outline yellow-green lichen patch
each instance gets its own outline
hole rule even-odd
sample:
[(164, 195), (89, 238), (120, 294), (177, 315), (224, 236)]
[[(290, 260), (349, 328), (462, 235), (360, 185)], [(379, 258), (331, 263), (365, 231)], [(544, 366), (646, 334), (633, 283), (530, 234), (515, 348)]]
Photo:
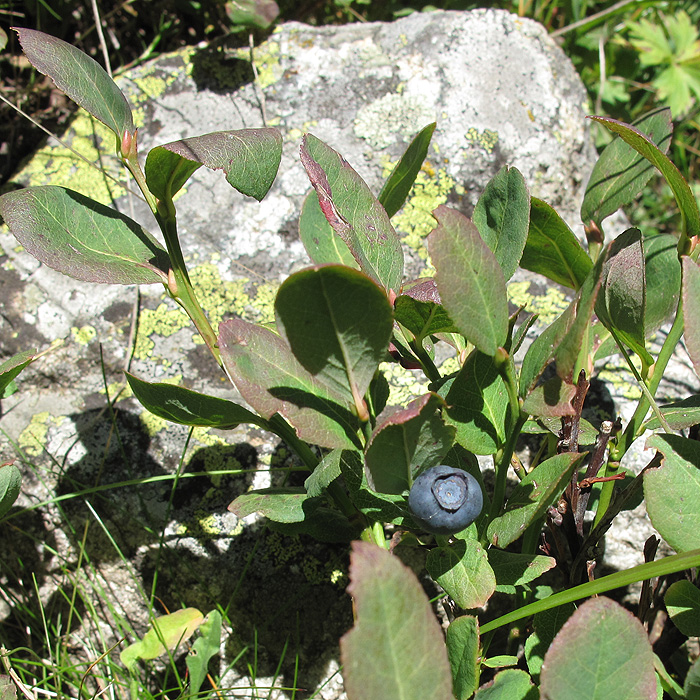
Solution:
[(154, 343), (150, 336), (155, 335), (162, 337), (168, 337), (190, 324), (190, 320), (183, 310), (178, 306), (172, 307), (165, 302), (160, 304), (155, 310), (143, 309), (139, 316), (139, 330), (133, 355), (138, 359), (146, 359), (151, 357), (154, 349)]
[(71, 338), (77, 343), (86, 346), (96, 337), (97, 333), (95, 328), (89, 325), (85, 325), (80, 328), (74, 327), (71, 328)]
[(124, 181), (125, 171), (115, 155), (116, 137), (110, 130), (83, 110), (79, 110), (71, 126), (71, 132), (64, 139), (73, 150), (61, 145), (47, 145), (38, 151), (23, 169), (17, 174), (16, 179), (21, 182), (26, 182), (30, 185), (54, 185), (66, 187), (79, 192), (106, 205), (125, 194)]
[(428, 380), (424, 377), (419, 379), (413, 372), (402, 367), (397, 363), (382, 363), (379, 368), (384, 374), (389, 384), (390, 390), (390, 394), (387, 403), (390, 406), (404, 406), (415, 398), (428, 392)]
[(384, 148), (392, 144), (400, 137), (406, 140), (410, 139), (427, 124), (435, 120), (434, 112), (424, 99), (417, 96), (395, 94), (388, 94), (361, 108), (358, 112), (353, 126), (355, 135), (364, 140), (376, 149)]
[(155, 415), (145, 410), (139, 415), (139, 419), (146, 433), (151, 437), (153, 437), (160, 432), (166, 429), (171, 424), (165, 419)]
[(52, 424), (57, 424), (61, 422), (62, 417), (53, 417), (47, 410), (33, 415), (29, 424), (20, 434), (18, 440), (18, 444), (23, 453), (27, 456), (32, 457), (37, 457), (43, 453), (45, 449), (49, 430)]
[(499, 136), (497, 132), (487, 129), (480, 131), (473, 127), (466, 132), (465, 137), (468, 143), (474, 146), (477, 146), (484, 150), (486, 153), (491, 154), (499, 140)]
[(562, 291), (555, 287), (549, 287), (544, 295), (534, 295), (528, 291), (531, 285), (530, 281), (510, 282), (507, 287), (509, 300), (516, 306), (524, 306), (527, 312), (538, 314), (538, 325), (548, 326), (568, 307), (570, 302)]
[[(283, 72), (280, 62), (280, 47), (278, 43), (274, 41), (269, 40), (254, 49), (253, 56), (254, 63), (257, 73), (257, 83), (262, 90), (279, 81), (283, 74)], [(250, 61), (250, 48), (241, 47), (236, 52), (237, 58), (246, 61)]]
[(392, 219), (392, 223), (401, 236), (403, 242), (424, 260), (428, 258), (424, 243), (424, 239), (435, 227), (437, 223), (432, 215), (432, 211), (447, 201), (448, 196), (454, 185), (454, 179), (443, 169), (439, 169), (436, 174), (430, 163), (426, 163), (418, 175), (406, 203), (400, 212)]

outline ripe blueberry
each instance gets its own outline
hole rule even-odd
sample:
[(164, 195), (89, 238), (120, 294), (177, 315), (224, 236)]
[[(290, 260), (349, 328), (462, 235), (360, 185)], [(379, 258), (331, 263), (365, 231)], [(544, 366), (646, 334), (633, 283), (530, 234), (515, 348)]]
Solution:
[(443, 465), (439, 465), (428, 469), (419, 475), (414, 482), (409, 494), (408, 504), (416, 522), (428, 532), (446, 535), (455, 533), (464, 529), (478, 517), (483, 507), (483, 495), (480, 487), (475, 478), (463, 470)]

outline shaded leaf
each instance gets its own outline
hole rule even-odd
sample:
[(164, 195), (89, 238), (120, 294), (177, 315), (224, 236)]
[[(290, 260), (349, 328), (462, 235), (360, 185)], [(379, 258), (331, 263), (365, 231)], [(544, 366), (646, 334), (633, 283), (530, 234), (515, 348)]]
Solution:
[(516, 594), (516, 586), (523, 586), (539, 578), (542, 574), (556, 566), (556, 560), (552, 557), (540, 555), (514, 553), (491, 547), (488, 551), (488, 559), (496, 577), (496, 591), (504, 593)]
[(533, 632), (526, 641), (524, 650), (529, 672), (534, 680), (538, 679), (546, 652), (554, 638), (568, 618), (572, 615), (576, 608), (572, 602), (537, 613), (533, 618)]
[[(620, 138), (615, 138), (605, 148), (595, 164), (588, 183), (581, 210), (581, 219), (586, 226), (593, 222), (599, 227), (604, 219), (635, 199), (655, 172), (653, 165)], [(650, 113), (634, 123), (637, 129), (648, 134), (653, 142), (666, 154), (670, 145), (673, 128), (670, 109), (662, 108)]]
[(158, 199), (165, 200), (171, 199), (182, 187), (193, 173), (201, 167), (201, 163), (184, 158), (178, 154), (159, 145), (150, 150), (147, 156), (144, 170), (147, 184), (149, 189)]
[(530, 213), (530, 197), (524, 178), (516, 168), (504, 166), (486, 186), (474, 209), (473, 221), (481, 236), (492, 251), (502, 270), (506, 281), (510, 279), (518, 267), (528, 236)]
[(396, 411), (380, 420), (371, 437), (366, 449), (365, 460), (369, 487), (380, 493), (399, 494), (410, 488), (418, 472), (438, 464), (451, 446), (454, 438), (454, 428), (445, 424), (439, 412), (444, 403), (437, 394), (426, 394), (412, 401), (404, 408)]
[(202, 684), (207, 675), (209, 662), (215, 656), (220, 653), (222, 624), (221, 614), (215, 610), (208, 613), (199, 629), (200, 635), (193, 644), (191, 649), (186, 658), (186, 664), (189, 674), (189, 694), (196, 695), (199, 691)]
[(347, 544), (360, 536), (363, 527), (356, 521), (351, 523), (349, 519), (339, 511), (334, 508), (314, 504), (312, 508), (306, 512), (304, 520), (290, 523), (283, 523), (271, 520), (268, 525), (271, 530), (282, 533), (287, 536), (308, 535), (319, 542)]
[(551, 206), (543, 201), (533, 197), (531, 201), (529, 230), (526, 243), (520, 262), (521, 267), (544, 276), (564, 286), (579, 290), (594, 264), (572, 231)]
[(380, 363), (384, 360), (393, 328), (392, 309), (385, 294), (377, 284), (361, 272), (339, 265), (330, 265), (306, 269), (293, 274), (279, 287), (275, 302), (275, 313), (278, 327), (298, 361), (315, 379), (325, 384), (338, 396), (359, 406)]
[(686, 700), (700, 700), (700, 657), (696, 659), (687, 673), (683, 688)]
[(683, 255), (682, 260), (683, 275), (682, 292), (683, 305), (684, 333), (687, 349), (693, 364), (696, 374), (700, 377), (700, 266), (689, 257)]
[(131, 110), (124, 95), (107, 73), (97, 62), (75, 47), (57, 38), (41, 32), (24, 28), (15, 28), (24, 52), (31, 63), (38, 71), (50, 77), (60, 90), (113, 131), (120, 142), (125, 132), (134, 133), (134, 125)]
[(226, 13), (233, 25), (261, 29), (268, 29), (279, 15), (279, 8), (277, 4), (274, 0), (227, 0), (225, 4)]
[(647, 338), (664, 323), (673, 317), (677, 308), (680, 293), (681, 281), (681, 264), (677, 252), (677, 242), (674, 236), (668, 234), (662, 235), (645, 236), (643, 241), (645, 262), (645, 306), (644, 327)]
[(680, 580), (670, 585), (664, 597), (664, 602), (666, 609), (674, 624), (684, 635), (691, 637), (700, 635), (700, 590), (688, 580)]
[(445, 399), (447, 404), (447, 422), (455, 426), (457, 430), (456, 439), (464, 447), (473, 453), (483, 455), (494, 454), (505, 441), (505, 427), (509, 414), (507, 390), (498, 370), (493, 363), (493, 358), (474, 350), (468, 357), (459, 373), (452, 381), (445, 384), (440, 393), (446, 391)]
[[(670, 428), (674, 430), (684, 430), (700, 423), (700, 395), (696, 394), (680, 401), (671, 403), (660, 407), (660, 411), (666, 420)], [(658, 418), (654, 415), (644, 424), (643, 428), (649, 430), (658, 430), (661, 426)]]
[(29, 253), (46, 265), (73, 278), (90, 282), (130, 284), (166, 283), (169, 260), (166, 252), (145, 229), (131, 219), (74, 191), (61, 187), (48, 185), (13, 191), (0, 196), (0, 213), (13, 234)]
[(640, 230), (632, 228), (625, 231), (612, 242), (601, 274), (601, 287), (596, 300), (595, 311), (601, 322), (616, 335), (648, 364), (654, 362), (645, 347), (645, 332), (644, 323), (646, 302), (644, 252)]
[(356, 614), (355, 625), (340, 641), (345, 687), (349, 700), (385, 700), (390, 697), (405, 700), (452, 700), (451, 673), (442, 632), (425, 593), (413, 572), (387, 551), (367, 542), (352, 542), (349, 592), (353, 599)]
[[(223, 170), (230, 185), (243, 194), (262, 200), (269, 190), (276, 176), (280, 163), (282, 148), (282, 136), (276, 128), (258, 128), (216, 132), (168, 143), (158, 147), (172, 152), (189, 161), (202, 164), (210, 169)], [(176, 168), (181, 171), (185, 166), (181, 165)]]
[(7, 513), (17, 499), (21, 490), (21, 474), (18, 468), (12, 464), (0, 465), (0, 519)]
[(239, 496), (229, 505), (228, 510), (239, 518), (243, 518), (255, 512), (276, 522), (287, 523), (301, 522), (306, 518), (307, 512), (319, 503), (318, 499), (311, 499), (303, 487), (294, 487), (282, 488), (273, 487), (246, 492)]
[(340, 464), (343, 456), (343, 450), (337, 449), (326, 454), (316, 467), (310, 476), (305, 480), (304, 487), (307, 493), (311, 497), (320, 496), (330, 484), (341, 475), (341, 468)]
[(508, 336), (508, 316), (507, 299), (504, 275), (494, 255), (483, 240), (473, 223), (457, 211), (442, 205), (432, 212), (440, 225), (428, 236), (427, 243), (431, 258), (436, 270), (435, 278), (443, 305), (463, 335), (486, 355), (493, 356), (498, 348), (505, 344)]
[(650, 162), (659, 170), (666, 180), (674, 194), (681, 213), (684, 233), (689, 237), (700, 235), (700, 213), (697, 202), (688, 184), (677, 168), (670, 160), (646, 134), (632, 126), (611, 118), (595, 116), (591, 118), (607, 127), (611, 131), (619, 135), (622, 139)]
[(0, 399), (7, 398), (13, 392), (8, 389), (13, 381), (21, 372), (26, 367), (32, 362), (36, 354), (36, 350), (34, 349), (15, 354), (0, 364)]
[(562, 453), (549, 458), (532, 469), (516, 486), (508, 499), (505, 512), (490, 523), (487, 533), (488, 539), (493, 545), (503, 548), (516, 540), (522, 535), (529, 524), (544, 516), (548, 507), (552, 505), (567, 485), (573, 473), (585, 455), (574, 453)]
[(656, 449), (664, 455), (661, 467), (646, 470), (643, 477), (645, 501), (648, 514), (653, 526), (670, 546), (680, 553), (700, 547), (700, 444), (693, 440), (670, 434), (654, 434), (647, 440), (647, 447)]
[(428, 554), (426, 568), (430, 574), (455, 602), (463, 609), (470, 609), (484, 606), (496, 589), (496, 578), (485, 551), (477, 539), (457, 539), (449, 546), (434, 547)]
[(392, 226), (384, 208), (371, 192), (366, 184), (341, 155), (311, 134), (305, 134), (301, 148), (302, 163), (318, 195), (320, 206), (329, 223), (346, 244), (359, 264), (362, 271), (386, 289), (399, 290), (403, 274), (403, 254), (399, 238)]
[[(397, 297), (394, 307), (395, 320), (407, 329), (420, 341), (430, 335), (440, 333), (454, 333), (459, 332), (452, 320), (440, 303), (434, 279), (422, 280), (407, 289), (405, 284), (402, 294)], [(438, 302), (430, 300), (430, 295), (437, 297)], [(434, 295), (425, 292), (429, 289), (434, 289)]]
[(479, 680), (479, 666), (478, 661), (480, 648), (479, 637), (479, 623), (476, 617), (468, 615), (463, 615), (453, 620), (446, 631), (446, 642), (449, 660), (453, 678), (453, 691), (457, 700), (468, 700), (478, 688)]
[(288, 419), (303, 440), (329, 448), (352, 448), (360, 445), (356, 435), (359, 424), (346, 397), (338, 394), (306, 370), (296, 359), (284, 340), (268, 329), (236, 319), (219, 324), (219, 344), (223, 363), (229, 375), (245, 400), (262, 416), (268, 419), (276, 412)]
[(172, 613), (155, 618), (143, 638), (131, 644), (120, 653), (120, 658), (123, 664), (129, 669), (134, 669), (139, 659), (148, 660), (155, 659), (170, 650), (174, 650), (179, 644), (187, 640), (204, 621), (204, 617), (200, 611), (194, 608), (185, 608)]
[(299, 235), (307, 253), (315, 264), (336, 263), (359, 269), (358, 264), (347, 245), (339, 235), (331, 227), (321, 209), (316, 191), (312, 190), (307, 196), (304, 201), (299, 221)]
[(562, 382), (561, 377), (553, 377), (534, 388), (527, 396), (521, 408), (531, 415), (539, 417), (560, 417), (576, 414), (571, 402), (576, 394), (576, 389), (574, 385)]
[(432, 136), (437, 124), (433, 122), (424, 128), (415, 136), (388, 178), (378, 196), (378, 200), (384, 207), (390, 219), (399, 211), (405, 202), (426, 157)]
[(170, 421), (185, 425), (212, 427), (220, 429), (231, 429), (239, 425), (248, 423), (269, 429), (267, 422), (243, 407), (227, 400), (195, 392), (180, 386), (164, 383), (149, 383), (125, 372), (129, 384), (134, 394), (141, 404), (153, 414)]
[(524, 671), (517, 669), (509, 669), (499, 672), (492, 682), (477, 692), (475, 696), (475, 700), (538, 700), (539, 696), (537, 689), (533, 684), (528, 674)]
[(610, 700), (656, 700), (656, 684), (652, 649), (641, 623), (629, 612), (609, 598), (599, 597), (585, 601), (562, 627), (546, 654), (541, 673), (541, 694), (550, 700)]

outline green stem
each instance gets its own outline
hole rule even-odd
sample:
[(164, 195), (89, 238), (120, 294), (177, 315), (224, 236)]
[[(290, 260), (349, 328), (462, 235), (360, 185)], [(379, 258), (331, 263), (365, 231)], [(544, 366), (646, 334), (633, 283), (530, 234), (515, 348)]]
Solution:
[(416, 357), (420, 362), (424, 373), (429, 378), (431, 382), (439, 382), (442, 378), (436, 366), (425, 349), (423, 345), (422, 339), (417, 338), (415, 341), (410, 343), (410, 346)]

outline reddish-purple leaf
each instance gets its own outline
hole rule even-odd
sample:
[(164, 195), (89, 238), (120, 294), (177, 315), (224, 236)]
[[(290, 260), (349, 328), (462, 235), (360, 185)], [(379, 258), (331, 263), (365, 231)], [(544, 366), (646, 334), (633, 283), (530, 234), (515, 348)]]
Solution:
[(528, 414), (539, 417), (560, 417), (574, 415), (575, 411), (571, 403), (576, 393), (576, 386), (563, 382), (558, 376), (550, 379), (534, 388), (528, 395), (524, 402), (522, 407)]

